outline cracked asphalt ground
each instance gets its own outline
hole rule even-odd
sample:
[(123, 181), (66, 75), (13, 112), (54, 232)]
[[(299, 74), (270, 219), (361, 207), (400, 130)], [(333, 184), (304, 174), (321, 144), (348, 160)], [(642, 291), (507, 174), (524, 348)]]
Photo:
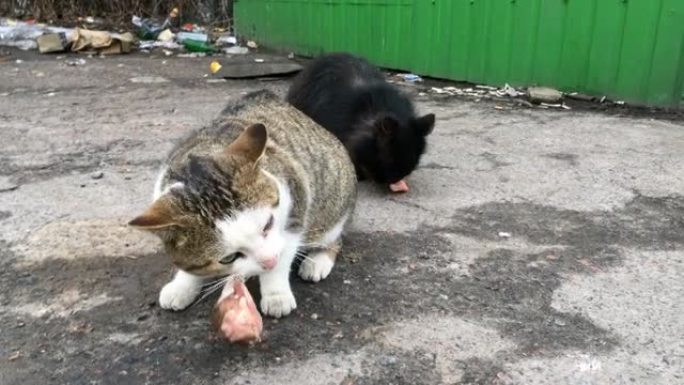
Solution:
[(299, 308), (289, 318), (265, 321), (266, 341), (248, 350), (209, 339), (209, 311), (215, 295), (178, 314), (161, 310), (156, 303), (158, 292), (173, 272), (156, 239), (124, 225), (148, 203), (159, 162), (177, 139), (212, 120), (228, 99), (261, 87), (284, 93), (288, 80), (213, 82), (204, 77), (210, 60), (131, 56), (87, 59), (86, 65), (71, 67), (53, 56), (27, 55), (20, 64), (8, 59), (0, 67), (0, 384), (505, 384), (684, 384), (684, 122), (655, 116), (519, 108), (513, 105), (416, 95), (419, 110), (435, 112), (439, 118), (422, 165), (410, 179), (411, 193), (392, 196), (372, 185), (361, 184), (358, 208), (341, 259), (328, 280), (310, 285), (292, 277)]

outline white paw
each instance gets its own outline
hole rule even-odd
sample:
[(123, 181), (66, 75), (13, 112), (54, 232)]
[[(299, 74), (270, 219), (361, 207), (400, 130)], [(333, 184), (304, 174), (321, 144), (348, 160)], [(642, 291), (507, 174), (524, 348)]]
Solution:
[(303, 260), (299, 269), (299, 274), (302, 279), (309, 281), (317, 282), (326, 278), (330, 273), (334, 265), (334, 262), (327, 253), (318, 253)]
[(161, 308), (169, 310), (180, 310), (184, 309), (190, 305), (200, 293), (201, 287), (194, 285), (190, 285), (173, 280), (165, 285), (160, 292), (159, 299), (159, 304)]
[(261, 301), (261, 309), (263, 314), (278, 318), (290, 314), (292, 310), (296, 309), (296, 302), (293, 294), (290, 290), (268, 294), (263, 294)]

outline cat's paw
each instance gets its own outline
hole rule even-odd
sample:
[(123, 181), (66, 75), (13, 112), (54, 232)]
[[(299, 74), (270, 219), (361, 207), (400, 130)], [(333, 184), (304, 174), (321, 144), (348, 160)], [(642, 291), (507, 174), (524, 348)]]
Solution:
[(159, 299), (159, 304), (161, 308), (169, 310), (174, 310), (176, 311), (185, 309), (195, 300), (200, 293), (201, 287), (197, 287), (196, 285), (189, 285), (182, 282), (172, 281), (164, 286), (160, 292)]
[(263, 314), (278, 318), (290, 314), (296, 307), (296, 303), (295, 298), (291, 290), (281, 291), (268, 294), (263, 294), (260, 304), (261, 308)]
[(333, 259), (326, 253), (318, 253), (303, 260), (299, 268), (299, 274), (301, 278), (308, 281), (317, 282), (326, 278), (330, 273), (334, 265)]

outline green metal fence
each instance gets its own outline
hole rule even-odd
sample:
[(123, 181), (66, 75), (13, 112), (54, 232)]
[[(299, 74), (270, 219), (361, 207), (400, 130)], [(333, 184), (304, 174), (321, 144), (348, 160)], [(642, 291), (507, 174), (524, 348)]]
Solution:
[(637, 103), (659, 105), (681, 105), (684, 98), (684, 0), (235, 0), (236, 28), (241, 35), (251, 37), (266, 46), (285, 49), (304, 55), (314, 56), (323, 52), (344, 51), (360, 54), (380, 66), (441, 78), (497, 85), (508, 83), (519, 86), (541, 85), (611, 97)]

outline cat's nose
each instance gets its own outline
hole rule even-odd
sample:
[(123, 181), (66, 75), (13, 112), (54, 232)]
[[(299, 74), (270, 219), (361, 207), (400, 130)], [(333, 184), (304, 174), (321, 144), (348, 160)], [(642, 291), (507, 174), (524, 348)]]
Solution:
[(276, 266), (277, 262), (277, 258), (274, 257), (272, 258), (265, 259), (260, 262), (261, 266), (266, 269), (269, 270), (273, 269)]

